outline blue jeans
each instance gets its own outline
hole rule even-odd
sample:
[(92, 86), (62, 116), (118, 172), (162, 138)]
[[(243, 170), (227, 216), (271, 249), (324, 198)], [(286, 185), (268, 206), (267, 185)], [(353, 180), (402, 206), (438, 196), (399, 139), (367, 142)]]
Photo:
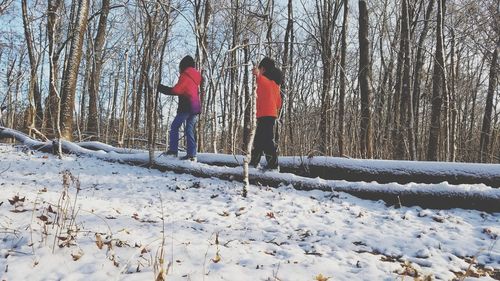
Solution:
[(197, 114), (185, 113), (177, 113), (177, 114), (172, 123), (169, 135), (169, 151), (178, 152), (179, 133), (179, 129), (185, 121), (185, 135), (187, 139), (187, 156), (196, 156), (196, 150), (197, 152), (196, 143), (195, 129), (197, 121)]

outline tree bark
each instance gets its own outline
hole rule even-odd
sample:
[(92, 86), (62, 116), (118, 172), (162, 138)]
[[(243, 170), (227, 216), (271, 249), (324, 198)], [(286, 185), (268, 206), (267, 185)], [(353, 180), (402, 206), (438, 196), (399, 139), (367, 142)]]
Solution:
[(330, 116), (331, 112), (331, 97), (332, 81), (334, 65), (334, 54), (332, 49), (334, 25), (340, 10), (340, 6), (339, 1), (316, 1), (316, 11), (318, 23), (319, 48), (321, 52), (322, 70), (321, 98), (320, 105), (321, 106), (319, 128), (319, 152), (323, 155), (331, 155), (330, 136), (331, 127), (330, 126), (331, 120)]
[[(204, 69), (208, 66), (206, 66), (208, 59), (208, 30), (210, 21), (212, 14), (212, 8), (209, 0), (195, 0), (195, 19), (197, 28), (195, 28), (197, 41), (196, 58), (198, 64), (198, 68), (203, 75), (200, 87), (201, 116), (207, 116), (208, 114), (206, 96), (207, 83), (206, 82), (207, 78)], [(198, 150), (201, 152), (205, 151), (205, 133), (206, 117), (203, 117), (198, 120), (197, 138), (198, 144)]]
[(43, 110), (42, 106), (40, 89), (38, 83), (37, 73), (39, 64), (36, 52), (34, 45), (30, 23), (28, 17), (27, 4), (27, 0), (22, 0), (22, 6), (23, 24), (26, 43), (28, 51), (30, 65), (29, 100), (30, 106), (29, 110), (32, 111), (31, 115), (34, 119), (28, 121), (30, 125), (40, 129), (43, 124)]
[(243, 75), (244, 99), (244, 107), (243, 138), (243, 142), (242, 151), (246, 151), (249, 146), (251, 130), (252, 130), (252, 113), (253, 106), (252, 101), (253, 101), (250, 93), (249, 80), (249, 67), (250, 62), (249, 53), (248, 39), (243, 40), (244, 48), (244, 62), (245, 66)]
[(58, 108), (58, 102), (59, 98), (57, 92), (58, 70), (57, 72), (59, 58), (58, 53), (55, 52), (56, 47), (59, 43), (60, 33), (59, 34), (60, 23), (58, 14), (61, 6), (61, 0), (48, 0), (47, 17), (47, 32), (49, 56), (49, 65), (55, 70), (49, 69), (49, 81), (54, 81), (54, 83), (49, 83), (49, 95), (46, 101), (45, 110), (45, 122), (44, 127), (46, 135), (55, 135), (57, 130), (56, 125), (59, 121), (55, 119), (59, 117)]
[(339, 94), (338, 113), (338, 138), (339, 156), (343, 156), (345, 154), (344, 149), (345, 146), (344, 141), (344, 133), (345, 111), (346, 82), (346, 76), (347, 74), (345, 70), (346, 68), (347, 42), (348, 16), (348, 0), (344, 0), (343, 3), (344, 7), (343, 12), (343, 22), (341, 34), (341, 46), (340, 69)]
[(490, 139), (493, 107), (493, 98), (496, 91), (498, 91), (498, 54), (500, 47), (500, 39), (492, 54), (489, 73), (489, 84), (487, 93), (485, 109), (483, 118), (482, 125), (480, 140), (480, 153), (479, 158), (480, 162), (487, 162), (491, 161), (491, 156), (489, 150)]
[(420, 100), (421, 84), (422, 70), (424, 63), (425, 58), (424, 53), (424, 43), (428, 34), (430, 17), (433, 10), (435, 0), (429, 0), (429, 1), (424, 18), (424, 25), (418, 41), (414, 72), (413, 83), (413, 93), (412, 97), (413, 101), (413, 111), (415, 115), (414, 122), (414, 129), (417, 133), (419, 129), (419, 120)]
[(89, 0), (82, 0), (78, 5), (78, 11), (76, 15), (76, 20), (72, 29), (71, 37), (72, 35), (70, 52), (66, 59), (67, 63), (62, 84), (61, 103), (61, 130), (62, 138), (68, 140), (72, 140), (73, 130), (73, 117), (75, 102), (76, 83), (77, 83), (78, 72), (81, 60), (83, 39), (87, 28), (87, 20), (89, 8)]
[(400, 91), (401, 95), (399, 110), (399, 127), (397, 127), (397, 141), (395, 157), (397, 159), (405, 159), (407, 154), (411, 160), (415, 160), (415, 154), (413, 124), (413, 110), (410, 86), (410, 61), (411, 57), (410, 50), (410, 36), (409, 13), (409, 6), (407, 0), (402, 0), (402, 4), (400, 50), (400, 55), (402, 58), (402, 72), (398, 80), (399, 85), (397, 91)]
[(360, 145), (362, 157), (369, 158), (373, 158), (372, 130), (371, 109), (370, 111), (372, 93), (371, 84), (371, 77), (370, 42), (368, 38), (369, 20), (367, 5), (366, 1), (360, 0), (359, 3), (359, 47), (360, 51), (359, 68), (359, 79), (361, 102)]
[(284, 100), (282, 105), (286, 105), (287, 110), (285, 116), (285, 128), (287, 128), (288, 133), (285, 133), (285, 141), (286, 145), (284, 146), (285, 154), (288, 153), (288, 146), (293, 148), (294, 144), (293, 130), (294, 132), (292, 109), (293, 111), (293, 95), (291, 89), (292, 84), (292, 80), (293, 50), (294, 34), (293, 27), (293, 0), (288, 0), (287, 9), (287, 24), (285, 32), (284, 41), (283, 61), (282, 62), (283, 82), (280, 88), (284, 91), (286, 99), (286, 104)]
[(103, 49), (106, 37), (107, 18), (110, 10), (110, 0), (102, 0), (102, 4), (97, 33), (94, 40), (92, 66), (89, 83), (89, 112), (88, 117), (87, 130), (92, 140), (96, 140), (99, 139), (98, 105), (99, 87), (102, 67), (104, 59)]
[(437, 18), (436, 37), (436, 47), (434, 60), (433, 79), (432, 101), (431, 121), (429, 133), (429, 139), (427, 157), (427, 161), (438, 161), (438, 153), (439, 137), (441, 133), (441, 105), (442, 107), (444, 88), (443, 89), (444, 81), (444, 63), (443, 40), (443, 13), (445, 2), (445, 0), (438, 0)]
[(124, 90), (122, 98), (122, 107), (121, 116), (120, 120), (121, 120), (119, 129), (118, 144), (121, 146), (125, 145), (124, 144), (124, 140), (126, 132), (127, 122), (127, 114), (128, 102), (129, 80), (128, 73), (129, 75), (128, 62), (128, 55), (129, 49), (125, 50), (124, 61), (124, 84), (125, 82)]

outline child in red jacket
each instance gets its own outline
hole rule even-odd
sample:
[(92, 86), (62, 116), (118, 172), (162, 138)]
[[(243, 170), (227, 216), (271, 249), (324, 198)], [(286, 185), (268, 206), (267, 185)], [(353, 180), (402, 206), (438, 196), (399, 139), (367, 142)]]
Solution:
[(201, 82), (201, 74), (194, 68), (195, 64), (194, 59), (190, 56), (186, 56), (180, 61), (179, 66), (180, 75), (178, 81), (174, 87), (163, 86), (160, 82), (158, 85), (158, 92), (168, 95), (179, 95), (179, 100), (177, 114), (172, 123), (169, 135), (169, 148), (165, 155), (170, 155), (177, 156), (178, 152), (179, 130), (180, 126), (185, 122), (185, 133), (187, 140), (187, 154), (180, 159), (187, 160), (196, 161), (196, 151), (197, 153), (196, 142), (195, 129), (198, 115), (201, 111), (201, 104), (198, 89)]
[(280, 86), (282, 82), (282, 74), (280, 70), (276, 68), (274, 60), (264, 57), (258, 67), (253, 70), (253, 74), (256, 76), (257, 90), (256, 88), (257, 96), (256, 107), (257, 127), (252, 149), (250, 165), (256, 167), (258, 166), (263, 152), (267, 161), (266, 169), (278, 169), (278, 163), (277, 148), (274, 139), (274, 126), (280, 110), (282, 102), (280, 92)]

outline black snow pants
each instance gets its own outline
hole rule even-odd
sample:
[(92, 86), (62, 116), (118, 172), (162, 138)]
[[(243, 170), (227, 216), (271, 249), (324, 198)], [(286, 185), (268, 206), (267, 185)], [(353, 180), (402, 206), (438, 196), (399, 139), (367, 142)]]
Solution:
[(278, 164), (277, 147), (274, 140), (274, 129), (276, 118), (272, 117), (261, 117), (257, 119), (257, 126), (252, 149), (250, 165), (256, 167), (259, 163), (263, 152), (267, 160), (267, 164), (266, 168), (273, 169), (278, 168)]

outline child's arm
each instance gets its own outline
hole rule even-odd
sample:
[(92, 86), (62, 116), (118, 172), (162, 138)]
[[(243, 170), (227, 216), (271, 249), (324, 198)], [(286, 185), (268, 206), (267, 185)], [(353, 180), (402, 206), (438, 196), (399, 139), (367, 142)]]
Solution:
[(160, 83), (158, 83), (157, 90), (159, 92), (166, 95), (175, 95), (172, 92), (172, 87), (166, 86)]

